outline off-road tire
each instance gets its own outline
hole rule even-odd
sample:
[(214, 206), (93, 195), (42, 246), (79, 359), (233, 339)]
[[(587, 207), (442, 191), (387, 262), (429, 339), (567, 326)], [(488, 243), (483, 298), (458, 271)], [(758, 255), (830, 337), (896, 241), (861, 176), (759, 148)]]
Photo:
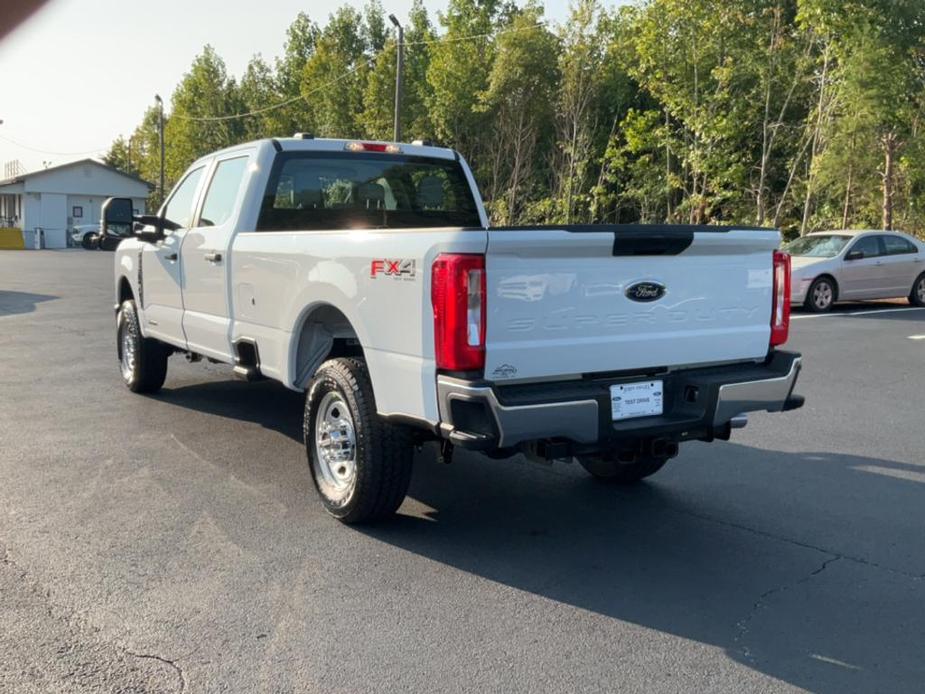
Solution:
[[(324, 362), (316, 373), (308, 389), (305, 404), (303, 425), (304, 439), (309, 467), (316, 490), (327, 512), (345, 524), (371, 522), (392, 516), (404, 499), (410, 483), (414, 448), (409, 429), (390, 424), (378, 416), (371, 382), (364, 360), (354, 358), (337, 358)], [(354, 475), (346, 490), (338, 491), (326, 481), (321, 471), (323, 464), (315, 444), (317, 417), (325, 415), (318, 410), (326, 395), (333, 392), (346, 404), (352, 422), (354, 438)]]
[[(830, 311), (834, 305), (837, 299), (837, 288), (833, 280), (827, 277), (819, 277), (813, 281), (808, 290), (804, 302), (804, 307), (809, 311), (813, 313), (824, 313)], [(819, 304), (814, 299), (817, 290), (824, 285), (828, 285), (830, 292), (830, 299), (827, 304)]]
[[(167, 370), (167, 362), (170, 352), (169, 348), (161, 342), (153, 338), (144, 338), (141, 333), (136, 306), (134, 300), (126, 300), (121, 304), (117, 319), (117, 353), (124, 382), (129, 389), (136, 393), (153, 393), (158, 391), (165, 381)], [(127, 332), (128, 338), (134, 345), (134, 361), (128, 366), (123, 359), (124, 352), (123, 337)]]
[(591, 476), (603, 483), (621, 485), (627, 485), (634, 484), (658, 472), (665, 464), (667, 460), (663, 458), (642, 458), (634, 462), (627, 463), (600, 456), (580, 456), (577, 460)]
[(909, 295), (908, 299), (911, 304), (918, 307), (925, 307), (925, 273), (922, 273), (915, 281)]

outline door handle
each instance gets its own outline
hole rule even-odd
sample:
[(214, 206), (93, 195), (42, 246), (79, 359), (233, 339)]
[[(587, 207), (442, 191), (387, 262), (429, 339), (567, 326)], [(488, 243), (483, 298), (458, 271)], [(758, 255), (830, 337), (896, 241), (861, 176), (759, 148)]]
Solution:
[(204, 257), (206, 261), (214, 263), (218, 263), (222, 261), (222, 253), (205, 253)]
[(167, 254), (163, 257), (168, 260), (171, 261), (175, 261), (178, 259), (178, 255), (175, 251), (171, 253)]

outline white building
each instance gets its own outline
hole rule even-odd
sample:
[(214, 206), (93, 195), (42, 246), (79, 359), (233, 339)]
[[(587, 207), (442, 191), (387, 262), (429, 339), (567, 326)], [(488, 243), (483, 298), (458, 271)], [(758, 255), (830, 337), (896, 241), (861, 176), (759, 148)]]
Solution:
[(102, 204), (108, 197), (122, 197), (131, 198), (138, 213), (145, 214), (145, 202), (152, 186), (146, 182), (92, 159), (87, 159), (20, 175), (0, 181), (0, 227), (11, 227), (23, 230), (26, 248), (34, 248), (35, 231), (40, 228), (44, 233), (44, 243), (46, 248), (63, 248), (67, 246), (67, 231), (79, 224), (99, 224)]

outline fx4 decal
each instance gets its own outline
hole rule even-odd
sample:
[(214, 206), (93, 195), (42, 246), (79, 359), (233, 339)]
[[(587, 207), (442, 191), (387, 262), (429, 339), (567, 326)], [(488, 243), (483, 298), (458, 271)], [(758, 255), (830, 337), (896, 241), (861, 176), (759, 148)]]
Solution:
[(370, 269), (370, 277), (374, 279), (380, 276), (391, 277), (397, 279), (414, 279), (416, 274), (416, 262), (412, 259), (372, 259)]

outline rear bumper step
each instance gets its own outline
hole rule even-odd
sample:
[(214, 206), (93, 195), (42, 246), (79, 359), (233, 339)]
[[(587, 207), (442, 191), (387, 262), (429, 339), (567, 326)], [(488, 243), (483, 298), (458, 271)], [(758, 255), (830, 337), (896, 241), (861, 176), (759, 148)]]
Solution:
[(727, 438), (731, 429), (744, 426), (743, 413), (758, 411), (788, 411), (802, 407), (804, 399), (793, 391), (802, 363), (801, 355), (776, 350), (766, 363), (680, 370), (657, 376), (664, 384), (664, 410), (663, 415), (618, 421), (611, 421), (610, 385), (648, 378), (643, 375), (622, 379), (607, 378), (548, 383), (501, 386), (482, 381), (469, 381), (441, 375), (437, 381), (442, 435), (455, 445), (478, 450), (505, 449), (537, 441), (564, 441), (576, 452), (588, 452), (613, 447), (628, 440), (651, 439), (685, 440)]

